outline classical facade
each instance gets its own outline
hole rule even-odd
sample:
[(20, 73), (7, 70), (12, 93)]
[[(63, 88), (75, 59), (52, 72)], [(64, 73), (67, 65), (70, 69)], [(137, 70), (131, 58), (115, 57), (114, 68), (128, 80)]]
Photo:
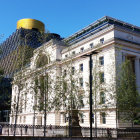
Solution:
[[(84, 105), (80, 109), (81, 115), (79, 115), (80, 125), (83, 126), (89, 126), (89, 90), (89, 57), (86, 55), (93, 53), (92, 57), (93, 79), (93, 122), (93, 126), (104, 127), (117, 128), (115, 127), (129, 126), (129, 123), (125, 124), (119, 122), (116, 118), (116, 102), (115, 98), (111, 98), (115, 93), (114, 87), (115, 83), (116, 76), (116, 72), (120, 64), (125, 61), (126, 57), (129, 57), (133, 63), (134, 69), (136, 75), (136, 79), (137, 89), (140, 94), (140, 28), (135, 26), (113, 18), (107, 16), (102, 18), (91, 24), (87, 27), (74, 34), (66, 39), (60, 40), (53, 39), (34, 50), (33, 56), (30, 61), (30, 65), (19, 72), (15, 74), (13, 83), (12, 88), (12, 103), (11, 108), (10, 123), (13, 124), (15, 123), (15, 118), (17, 115), (17, 124), (29, 124), (44, 125), (44, 112), (38, 109), (34, 110), (35, 106), (41, 104), (38, 99), (36, 100), (35, 96), (36, 90), (35, 86), (36, 82), (35, 77), (43, 76), (47, 74), (51, 75), (51, 85), (53, 85), (53, 89), (51, 91), (50, 97), (47, 96), (47, 99), (51, 102), (58, 92), (54, 90), (55, 84), (58, 80), (57, 77), (62, 75), (67, 78), (72, 74), (68, 72), (70, 67), (73, 77), (77, 77), (77, 87), (79, 94), (82, 90), (84, 95), (82, 100)], [(57, 111), (54, 109), (50, 111), (47, 111), (46, 120), (46, 125), (60, 125), (64, 126), (67, 125), (67, 116), (62, 106), (61, 110)], [(43, 95), (42, 105), (45, 101)], [(37, 91), (41, 94), (41, 90)], [(98, 79), (96, 82), (96, 78)]]

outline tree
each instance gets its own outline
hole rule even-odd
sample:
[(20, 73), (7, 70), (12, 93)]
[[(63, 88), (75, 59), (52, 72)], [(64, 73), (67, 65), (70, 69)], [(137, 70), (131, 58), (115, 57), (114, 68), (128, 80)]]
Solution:
[(118, 73), (117, 85), (116, 90), (117, 109), (118, 111), (118, 119), (129, 122), (131, 122), (133, 128), (133, 125), (135, 118), (136, 120), (136, 115), (139, 113), (140, 109), (138, 106), (138, 103), (140, 103), (140, 97), (137, 90), (136, 83), (136, 79), (132, 64), (130, 60), (127, 60), (123, 63), (122, 64)]
[[(11, 53), (14, 54), (16, 57), (16, 61), (14, 65), (15, 66), (14, 69), (14, 77), (13, 84), (17, 86), (16, 87), (17, 91), (16, 89), (17, 94), (15, 95), (11, 95), (15, 97), (11, 97), (14, 98), (11, 107), (12, 105), (11, 110), (12, 108), (11, 112), (12, 118), (14, 115), (15, 120), (14, 127), (14, 137), (16, 134), (16, 130), (18, 115), (21, 111), (22, 113), (23, 106), (24, 104), (23, 103), (24, 101), (21, 92), (23, 90), (26, 79), (24, 78), (25, 74), (24, 69), (26, 64), (30, 62), (30, 58), (31, 58), (33, 53), (33, 49), (31, 49), (31, 48), (27, 46), (27, 43), (26, 34), (25, 37), (22, 37), (20, 33), (19, 38), (20, 36), (20, 43), (17, 49)], [(15, 70), (18, 71), (16, 74)], [(31, 34), (27, 34), (27, 36), (29, 35)]]
[(36, 77), (35, 86), (39, 87), (38, 88), (38, 91), (35, 91), (36, 95), (36, 97), (35, 97), (38, 101), (37, 109), (41, 112), (42, 111), (43, 111), (44, 117), (44, 136), (46, 136), (46, 122), (47, 118), (46, 120), (47, 113), (51, 111), (52, 110), (51, 103), (51, 98), (52, 88), (50, 75), (48, 73), (44, 75), (40, 75), (37, 80), (37, 78)]
[(68, 114), (70, 130), (69, 133), (70, 136), (82, 136), (79, 123), (79, 111), (84, 105), (83, 99), (84, 97), (83, 83), (83, 79), (79, 74), (78, 75), (79, 71), (75, 69), (75, 68), (72, 64), (72, 60), (69, 60), (71, 61), (65, 63), (67, 67), (63, 68), (62, 72), (58, 73), (61, 74), (56, 76), (56, 80), (54, 86), (54, 93), (53, 102), (55, 110), (58, 111), (63, 110), (65, 114)]

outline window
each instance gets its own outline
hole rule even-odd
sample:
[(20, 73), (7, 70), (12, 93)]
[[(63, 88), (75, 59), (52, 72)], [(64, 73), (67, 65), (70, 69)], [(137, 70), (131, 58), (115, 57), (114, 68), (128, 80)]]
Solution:
[(65, 58), (69, 57), (67, 56), (69, 55), (65, 55)]
[(82, 88), (83, 86), (83, 78), (81, 78), (79, 79), (80, 85)]
[(102, 92), (100, 94), (100, 102), (101, 104), (105, 104), (105, 94), (106, 93)]
[(21, 97), (19, 104), (20, 102), (19, 107), (19, 112), (22, 113), (23, 109), (23, 104), (24, 98), (23, 100), (23, 95), (21, 95), (20, 99)]
[(104, 42), (104, 38), (101, 38), (100, 41), (101, 44), (105, 43)]
[(83, 52), (84, 51), (84, 47), (82, 47), (81, 49), (80, 47), (80, 52)]
[(37, 122), (37, 125), (42, 125), (42, 117), (41, 116), (37, 116), (36, 118)]
[(106, 116), (105, 112), (101, 112), (103, 113), (100, 113), (100, 123), (102, 124), (106, 124)]
[(23, 119), (23, 123), (26, 123), (26, 116), (24, 116)]
[(67, 73), (67, 71), (65, 69), (64, 72), (63, 76), (66, 77)]
[(100, 65), (104, 65), (104, 57), (102, 56), (103, 57), (99, 57), (99, 63)]
[(63, 123), (64, 123), (68, 122), (68, 118), (66, 114), (63, 114)]
[(20, 115), (20, 123), (22, 123), (22, 117)]
[(64, 80), (63, 84), (63, 88), (64, 92), (67, 92), (67, 84)]
[(72, 75), (74, 75), (75, 69), (75, 67), (72, 67)]
[(74, 52), (73, 50), (72, 55), (75, 55), (75, 51)]
[(78, 65), (80, 66), (80, 71), (83, 72), (83, 64)]
[(93, 46), (93, 43), (90, 43), (90, 48), (93, 48), (94, 44)]
[(28, 83), (26, 81), (25, 85), (27, 89), (28, 86)]
[(82, 114), (81, 113), (79, 119), (80, 117), (80, 123), (84, 123), (84, 115)]
[(100, 75), (100, 83), (103, 83), (104, 81), (104, 72), (101, 72)]
[(27, 93), (25, 93), (25, 99), (24, 108), (26, 112), (27, 104)]
[(49, 61), (47, 56), (43, 54), (40, 54), (39, 58), (38, 58), (36, 63), (36, 67), (39, 68), (46, 65), (46, 63), (47, 65)]

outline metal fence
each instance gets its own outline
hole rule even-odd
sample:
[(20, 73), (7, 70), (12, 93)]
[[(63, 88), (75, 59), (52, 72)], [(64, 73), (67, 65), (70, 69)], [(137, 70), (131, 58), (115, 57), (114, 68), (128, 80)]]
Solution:
[[(44, 130), (44, 126), (40, 125), (34, 125), (36, 126), (30, 125), (16, 125), (16, 132), (15, 129), (15, 125), (7, 124), (1, 124), (2, 128), (2, 135), (7, 136), (13, 136), (15, 130), (15, 136), (44, 136), (44, 132), (46, 137), (89, 137), (90, 135), (90, 128), (88, 127), (75, 127), (57, 126), (46, 126), (45, 131)], [(134, 128), (136, 129), (128, 128), (122, 129), (104, 128), (93, 128), (92, 133), (93, 131), (93, 137), (103, 137), (110, 138), (131, 137), (135, 137), (140, 138), (140, 128)]]

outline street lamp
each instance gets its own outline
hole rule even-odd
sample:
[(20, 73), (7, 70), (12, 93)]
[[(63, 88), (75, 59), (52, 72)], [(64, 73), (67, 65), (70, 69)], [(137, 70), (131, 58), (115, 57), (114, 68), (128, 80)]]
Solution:
[(83, 55), (82, 57), (89, 57), (89, 79), (90, 89), (90, 93), (88, 94), (90, 94), (89, 98), (90, 108), (90, 140), (92, 140), (92, 120), (93, 116), (92, 109), (92, 103), (93, 105), (92, 100), (92, 66), (93, 68), (92, 63), (92, 56), (93, 54), (97, 54), (99, 52), (96, 51), (94, 51), (88, 54)]

